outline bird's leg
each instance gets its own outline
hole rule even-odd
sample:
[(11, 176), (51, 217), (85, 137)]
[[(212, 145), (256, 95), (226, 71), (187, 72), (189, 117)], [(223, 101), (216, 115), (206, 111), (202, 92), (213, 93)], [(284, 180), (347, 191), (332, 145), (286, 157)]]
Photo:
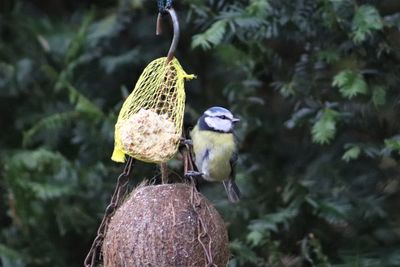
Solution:
[(203, 173), (196, 171), (191, 170), (187, 171), (184, 175), (185, 175), (185, 177), (189, 178), (193, 178), (202, 177), (203, 175)]
[(187, 170), (184, 175), (186, 179), (188, 179), (193, 187), (197, 189), (198, 191), (198, 187), (197, 178), (204, 176), (203, 175), (203, 173), (197, 171), (191, 170)]
[(192, 147), (193, 145), (193, 141), (191, 139), (187, 139), (182, 137), (180, 139), (180, 145), (188, 146)]

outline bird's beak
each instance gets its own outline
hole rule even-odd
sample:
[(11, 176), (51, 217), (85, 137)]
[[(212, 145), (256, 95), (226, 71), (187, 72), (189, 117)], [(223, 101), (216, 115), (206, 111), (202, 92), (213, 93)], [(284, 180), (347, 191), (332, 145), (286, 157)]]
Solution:
[(232, 121), (234, 123), (240, 122), (240, 119), (238, 118), (233, 118)]

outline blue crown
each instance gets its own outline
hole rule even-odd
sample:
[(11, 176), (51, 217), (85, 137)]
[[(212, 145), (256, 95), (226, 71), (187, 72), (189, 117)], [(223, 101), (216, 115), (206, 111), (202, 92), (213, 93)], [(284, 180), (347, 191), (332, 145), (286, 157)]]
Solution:
[(212, 113), (231, 113), (228, 109), (221, 107), (217, 106), (213, 106), (215, 107), (212, 107), (208, 109), (207, 109), (206, 113), (208, 111)]

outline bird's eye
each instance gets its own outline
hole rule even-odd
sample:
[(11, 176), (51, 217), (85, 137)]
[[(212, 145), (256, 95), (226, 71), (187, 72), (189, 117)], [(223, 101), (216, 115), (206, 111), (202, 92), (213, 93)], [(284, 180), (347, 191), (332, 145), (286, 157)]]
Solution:
[(218, 116), (222, 119), (224, 120), (229, 118), (228, 117), (224, 115), (220, 115), (222, 116)]

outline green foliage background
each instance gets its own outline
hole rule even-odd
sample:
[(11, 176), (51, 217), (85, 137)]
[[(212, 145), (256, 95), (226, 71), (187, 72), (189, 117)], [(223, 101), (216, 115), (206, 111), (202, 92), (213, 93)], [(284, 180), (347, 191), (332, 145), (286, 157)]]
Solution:
[[(209, 106), (220, 105), (228, 107), (243, 120), (237, 131), (240, 141), (240, 154), (237, 179), (244, 196), (239, 205), (233, 206), (227, 202), (222, 186), (216, 184), (203, 186), (202, 191), (213, 201), (228, 223), (233, 257), (229, 266), (322, 266), (379, 267), (400, 266), (400, 170), (399, 166), (400, 138), (399, 108), (400, 60), (400, 3), (395, 0), (239, 0), (175, 0), (175, 6), (180, 16), (182, 34), (177, 56), (188, 73), (197, 73), (198, 79), (187, 84), (186, 125), (193, 125), (197, 117)], [(122, 166), (111, 162), (114, 123), (124, 97), (129, 93), (142, 70), (151, 60), (166, 54), (171, 37), (167, 30), (163, 37), (155, 37), (156, 1), (133, 0), (107, 1), (93, 0), (89, 1), (67, 0), (42, 1), (4, 0), (0, 4), (0, 169), (0, 261), (3, 267), (64, 266), (81, 266)], [(155, 166), (143, 163), (135, 167), (135, 179), (151, 178), (159, 172)], [(179, 161), (171, 161), (170, 167), (181, 173)]]

